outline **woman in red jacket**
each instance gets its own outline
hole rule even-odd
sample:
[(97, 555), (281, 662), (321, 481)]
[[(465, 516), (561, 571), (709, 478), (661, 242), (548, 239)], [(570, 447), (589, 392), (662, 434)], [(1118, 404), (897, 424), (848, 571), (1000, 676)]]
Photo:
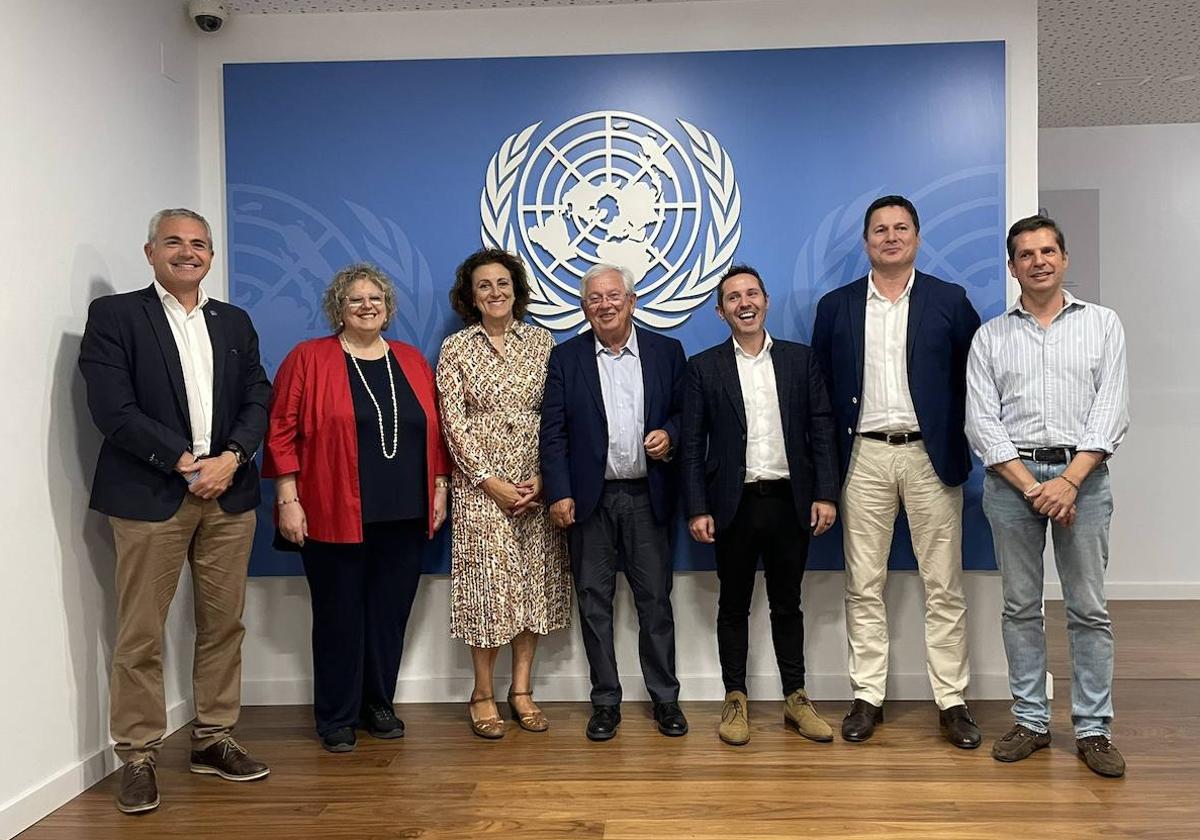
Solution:
[(276, 375), (265, 447), (263, 476), (275, 478), (278, 529), (283, 538), (299, 547), (311, 593), (313, 619), (314, 717), (325, 750), (347, 753), (356, 746), (356, 725), (379, 738), (396, 738), (404, 735), (404, 724), (395, 715), (392, 705), (403, 647), (405, 629), (419, 580), (421, 546), (446, 520), (449, 464), (441, 435), (431, 368), (415, 347), (380, 336), (397, 309), (394, 287), (384, 274), (372, 265), (356, 264), (339, 271), (324, 294), (323, 308), (335, 334), (300, 343), (285, 358)]

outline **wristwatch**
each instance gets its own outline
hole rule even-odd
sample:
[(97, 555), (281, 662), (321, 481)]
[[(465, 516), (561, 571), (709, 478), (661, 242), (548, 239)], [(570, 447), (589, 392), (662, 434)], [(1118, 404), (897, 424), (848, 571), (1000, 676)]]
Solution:
[(226, 450), (234, 454), (237, 462), (237, 466), (240, 467), (244, 465), (249, 459), (247, 455), (240, 445), (235, 442), (231, 441), (227, 443)]

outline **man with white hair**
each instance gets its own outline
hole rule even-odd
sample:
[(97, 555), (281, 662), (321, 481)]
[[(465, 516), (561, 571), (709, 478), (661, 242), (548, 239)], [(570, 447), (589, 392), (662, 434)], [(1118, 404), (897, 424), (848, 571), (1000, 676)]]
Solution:
[(613, 738), (619, 725), (622, 694), (613, 640), (613, 600), (618, 562), (624, 569), (634, 595), (640, 625), (639, 648), (642, 669), (660, 732), (671, 737), (687, 733), (687, 721), (678, 704), (679, 684), (675, 674), (674, 622), (671, 604), (672, 572), (668, 528), (678, 490), (671, 455), (679, 439), (680, 401), (686, 359), (680, 342), (634, 326), (635, 280), (626, 268), (600, 263), (584, 273), (580, 299), (591, 330), (557, 346), (551, 353), (542, 407), (540, 451), (544, 493), (554, 523), (567, 531), (584, 644), (591, 671), (593, 712), (586, 733), (595, 742)]

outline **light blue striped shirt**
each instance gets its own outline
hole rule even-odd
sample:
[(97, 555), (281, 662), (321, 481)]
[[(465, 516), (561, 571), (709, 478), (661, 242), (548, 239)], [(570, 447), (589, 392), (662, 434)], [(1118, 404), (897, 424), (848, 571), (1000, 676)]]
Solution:
[(608, 440), (605, 479), (633, 479), (646, 477), (644, 387), (636, 327), (631, 329), (630, 336), (624, 347), (616, 355), (609, 351), (597, 338), (595, 343), (600, 382), (608, 429)]
[(1017, 448), (1066, 446), (1112, 454), (1123, 439), (1129, 424), (1126, 353), (1123, 329), (1117, 314), (1106, 307), (1082, 301), (1063, 290), (1065, 304), (1046, 330), (1018, 302), (977, 330), (969, 355), (967, 373), (966, 435), (985, 467), (1017, 458)]

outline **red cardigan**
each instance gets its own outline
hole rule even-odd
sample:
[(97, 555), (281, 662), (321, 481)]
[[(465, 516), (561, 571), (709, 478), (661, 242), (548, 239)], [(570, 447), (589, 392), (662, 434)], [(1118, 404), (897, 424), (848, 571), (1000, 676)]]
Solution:
[[(277, 372), (269, 408), (269, 425), (264, 444), (263, 477), (270, 478), (296, 473), (298, 494), (307, 520), (309, 536), (321, 542), (354, 543), (363, 541), (356, 422), (343, 348), (335, 335), (301, 342), (288, 354)], [(442, 439), (436, 406), (434, 375), (428, 363), (415, 347), (398, 341), (387, 341), (424, 413), (429, 535), (433, 535), (433, 503), (435, 495), (435, 476), (450, 473), (450, 459)]]

